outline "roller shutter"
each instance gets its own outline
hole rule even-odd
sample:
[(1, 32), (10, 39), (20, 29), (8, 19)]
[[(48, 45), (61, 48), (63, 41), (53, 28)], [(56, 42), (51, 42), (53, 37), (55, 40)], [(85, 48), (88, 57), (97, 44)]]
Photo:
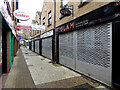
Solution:
[(35, 43), (35, 52), (39, 54), (39, 40), (36, 40)]
[(48, 38), (42, 39), (42, 55), (51, 59), (52, 59), (52, 37)]
[(59, 62), (62, 64), (75, 70), (91, 77), (105, 83), (109, 85), (111, 84), (111, 71), (112, 53), (112, 23), (105, 23), (107, 24), (103, 24), (82, 29), (72, 32), (71, 32), (64, 34), (59, 35)]

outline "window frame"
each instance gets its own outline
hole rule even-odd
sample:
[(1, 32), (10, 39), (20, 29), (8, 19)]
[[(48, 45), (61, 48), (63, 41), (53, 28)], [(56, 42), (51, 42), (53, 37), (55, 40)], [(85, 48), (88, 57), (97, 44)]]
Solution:
[(45, 25), (45, 16), (43, 19), (43, 25)]
[(87, 3), (89, 3), (87, 2), (92, 0), (84, 0), (84, 3), (83, 0), (80, 0), (80, 5), (78, 5), (78, 9), (79, 8), (83, 6)]
[(48, 14), (48, 25), (49, 27), (52, 23), (52, 14), (51, 9)]
[(64, 0), (61, 0), (61, 8), (68, 6), (68, 0), (67, 1), (67, 2), (64, 6), (63, 3), (64, 5)]
[(82, 5), (84, 3), (85, 3), (89, 0), (80, 0)]

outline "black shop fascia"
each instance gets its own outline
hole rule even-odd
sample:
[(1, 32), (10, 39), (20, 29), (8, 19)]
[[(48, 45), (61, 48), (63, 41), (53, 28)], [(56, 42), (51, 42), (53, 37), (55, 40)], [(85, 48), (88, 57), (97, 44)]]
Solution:
[(117, 20), (119, 19), (120, 21), (120, 1), (118, 2), (112, 2), (104, 6), (94, 10), (88, 13), (73, 20), (69, 22), (65, 23), (61, 25), (56, 28), (56, 33), (59, 34), (72, 31), (76, 30), (80, 30), (82, 28), (86, 28), (90, 26), (96, 25), (98, 24), (112, 21)]

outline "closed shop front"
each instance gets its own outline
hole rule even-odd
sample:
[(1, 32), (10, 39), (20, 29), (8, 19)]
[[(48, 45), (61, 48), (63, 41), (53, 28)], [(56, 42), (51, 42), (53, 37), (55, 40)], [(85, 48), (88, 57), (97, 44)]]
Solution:
[[(107, 24), (103, 24), (87, 28), (72, 32), (71, 32), (64, 34), (59, 35), (59, 63), (60, 63), (77, 71), (95, 78), (99, 80), (108, 83), (106, 84), (110, 84), (111, 82), (111, 54), (112, 52), (111, 47), (112, 49), (111, 41), (112, 27), (112, 23), (105, 23)], [(104, 74), (104, 78), (103, 76)]]
[(75, 44), (75, 42), (74, 38), (75, 40), (75, 35), (74, 34), (76, 33), (72, 32), (70, 32), (68, 33), (59, 35), (59, 63), (60, 63), (73, 69), (75, 69), (75, 46), (76, 48)]
[(35, 43), (35, 52), (38, 53), (39, 53), (39, 40), (36, 40)]
[[(107, 5), (106, 7), (102, 8), (90, 13), (71, 21), (60, 26), (56, 28), (57, 35), (59, 35), (59, 58), (59, 63), (68, 67), (74, 70), (83, 74), (99, 81), (103, 83), (111, 86), (111, 85), (116, 82), (112, 82), (115, 77), (113, 71), (112, 70), (113, 66), (115, 71), (116, 67), (111, 64), (115, 61), (112, 60), (116, 58), (114, 57), (112, 57), (112, 46), (113, 32), (115, 32), (115, 29), (113, 31), (113, 22), (117, 22), (117, 25), (116, 25), (118, 28), (118, 22), (120, 19), (120, 17), (116, 17), (114, 13), (110, 14), (111, 12), (109, 14), (107, 13), (103, 13), (101, 12), (107, 9), (108, 7)], [(117, 8), (112, 11), (116, 12)], [(109, 6), (111, 5), (112, 6), (114, 4), (109, 4)], [(102, 15), (105, 15), (103, 19), (103, 17)], [(94, 14), (96, 15), (94, 18)], [(119, 78), (120, 81), (120, 77), (116, 77)], [(99, 20), (96, 22), (94, 21)], [(109, 7), (110, 8), (112, 8), (113, 7)], [(106, 16), (107, 14), (109, 15), (107, 16)], [(117, 36), (116, 40), (118, 38)], [(117, 80), (116, 80), (117, 82), (119, 81)], [(115, 24), (114, 27), (115, 28)]]
[(51, 59), (52, 59), (52, 37), (48, 38), (42, 39), (42, 55)]
[(42, 36), (41, 34), (42, 42), (42, 55), (48, 58), (52, 59), (52, 40), (53, 30), (52, 30), (48, 32), (43, 34)]
[(31, 45), (32, 47), (32, 51), (34, 51), (34, 42), (33, 40), (31, 44), (33, 45)]
[(76, 70), (81, 72), (87, 75), (104, 82), (108, 84), (111, 84), (111, 73), (112, 65), (111, 67), (112, 59), (111, 61), (112, 57), (112, 35), (111, 37), (112, 33), (112, 23), (105, 23), (107, 24), (103, 24), (96, 26), (95, 26), (77, 31), (77, 36), (76, 53)]
[(38, 37), (34, 38), (35, 42), (34, 40), (35, 44), (35, 52), (39, 54), (39, 48), (40, 50), (39, 43), (40, 36), (36, 36)]

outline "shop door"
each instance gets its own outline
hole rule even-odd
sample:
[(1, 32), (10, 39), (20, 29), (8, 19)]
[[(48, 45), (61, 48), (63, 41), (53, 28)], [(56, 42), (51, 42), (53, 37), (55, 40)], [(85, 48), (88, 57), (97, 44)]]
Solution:
[(113, 55), (112, 53), (113, 58), (111, 59), (113, 59), (112, 64), (112, 75), (113, 73), (112, 78), (112, 80), (113, 84), (112, 82), (113, 86), (114, 86), (118, 88), (120, 88), (120, 78), (119, 67), (120, 63), (119, 62), (120, 58), (119, 60), (120, 56), (120, 52), (119, 54), (120, 50), (120, 21), (117, 21), (113, 23)]
[(7, 31), (6, 33), (3, 29), (2, 31), (2, 73), (7, 73)]
[(31, 42), (29, 42), (29, 48), (31, 51)]

